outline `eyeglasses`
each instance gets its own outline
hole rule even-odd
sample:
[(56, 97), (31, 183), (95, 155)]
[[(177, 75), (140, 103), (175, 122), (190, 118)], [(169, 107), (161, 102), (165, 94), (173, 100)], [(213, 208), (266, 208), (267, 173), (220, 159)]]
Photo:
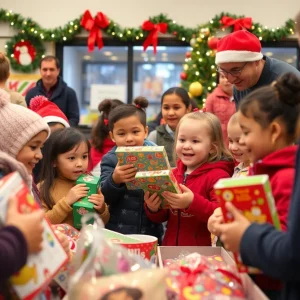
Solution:
[(229, 74), (234, 77), (238, 77), (240, 75), (244, 68), (247, 64), (249, 62), (246, 62), (241, 68), (233, 70), (234, 71), (229, 71), (231, 72), (221, 69), (218, 65), (217, 70), (217, 72), (225, 76), (226, 77), (230, 76), (229, 75)]

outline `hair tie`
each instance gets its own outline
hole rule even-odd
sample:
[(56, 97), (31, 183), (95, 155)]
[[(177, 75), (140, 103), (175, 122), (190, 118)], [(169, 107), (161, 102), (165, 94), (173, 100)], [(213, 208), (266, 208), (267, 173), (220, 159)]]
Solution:
[(141, 109), (141, 108), (140, 104), (136, 104), (135, 106), (140, 109)]
[(102, 120), (104, 121), (105, 126), (107, 126), (109, 122), (109, 120), (107, 119)]

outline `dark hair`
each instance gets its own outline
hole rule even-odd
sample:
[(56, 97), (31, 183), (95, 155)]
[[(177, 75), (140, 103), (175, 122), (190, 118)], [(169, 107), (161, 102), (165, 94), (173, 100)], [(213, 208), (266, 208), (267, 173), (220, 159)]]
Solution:
[(184, 89), (180, 87), (174, 87), (170, 88), (166, 91), (163, 94), (161, 98), (161, 105), (163, 105), (163, 101), (165, 96), (174, 94), (180, 97), (181, 98), (183, 103), (185, 104), (186, 108), (188, 108), (191, 104), (191, 100), (189, 96), (187, 91)]
[(256, 122), (260, 124), (262, 128), (266, 128), (271, 122), (278, 118), (285, 124), (287, 133), (290, 139), (294, 139), (295, 137), (296, 127), (300, 111), (300, 79), (294, 73), (286, 73), (271, 85), (259, 88), (246, 96), (242, 101), (240, 105), (240, 112), (247, 117), (251, 116)]
[(91, 136), (92, 145), (99, 151), (102, 152), (103, 150), (104, 140), (108, 137), (109, 133), (109, 129), (108, 124), (104, 124), (104, 120), (108, 120), (108, 117), (111, 111), (116, 107), (125, 103), (117, 99), (105, 99), (99, 104), (98, 109), (101, 114), (98, 119), (96, 124), (93, 128)]
[(50, 210), (53, 206), (55, 204), (50, 194), (50, 190), (53, 186), (55, 178), (57, 178), (58, 174), (56, 168), (53, 166), (56, 161), (58, 156), (71, 150), (75, 147), (82, 142), (86, 143), (88, 148), (88, 152), (90, 152), (90, 144), (88, 140), (83, 133), (78, 130), (74, 128), (63, 128), (65, 129), (60, 129), (52, 133), (49, 138), (46, 142), (44, 148), (43, 154), (44, 158), (43, 157), (40, 179), (41, 184), (40, 187), (40, 194), (41, 198), (45, 203)]
[(142, 299), (143, 294), (141, 290), (137, 288), (125, 287), (121, 287), (119, 288), (118, 288), (108, 292), (99, 299), (100, 300), (109, 300), (110, 296), (116, 293), (123, 292), (124, 292), (134, 300), (138, 300)]
[(44, 57), (43, 57), (40, 62), (39, 68), (41, 68), (42, 62), (45, 61), (50, 61), (54, 60), (56, 65), (57, 69), (60, 69), (60, 62), (58, 58), (52, 55), (48, 55)]
[(145, 110), (148, 106), (148, 100), (145, 98), (140, 96), (134, 99), (134, 104), (125, 104), (117, 106), (114, 110), (112, 110), (110, 114), (108, 119), (109, 121), (109, 130), (112, 131), (114, 127), (114, 124), (121, 119), (129, 117), (135, 115), (139, 117), (141, 123), (144, 127), (148, 126), (146, 124), (146, 114)]

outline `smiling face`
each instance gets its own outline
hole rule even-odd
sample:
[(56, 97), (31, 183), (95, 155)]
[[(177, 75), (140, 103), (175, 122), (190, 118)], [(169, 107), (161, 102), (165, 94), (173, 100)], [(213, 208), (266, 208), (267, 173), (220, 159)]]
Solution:
[[(237, 90), (242, 91), (247, 89), (255, 85), (260, 77), (260, 73), (258, 69), (258, 65), (259, 61), (255, 61), (257, 62), (249, 62), (245, 63), (245, 62), (222, 63), (221, 62), (218, 66), (221, 72), (226, 71), (223, 73), (227, 78), (228, 82), (234, 85)], [(226, 72), (231, 72), (234, 73), (238, 71), (242, 71), (236, 76), (233, 76)]]
[(183, 163), (187, 168), (187, 174), (192, 172), (204, 163), (208, 161), (209, 155), (214, 152), (214, 146), (211, 141), (210, 132), (208, 128), (208, 124), (204, 121), (200, 120), (196, 120), (186, 119), (181, 123), (179, 128), (178, 133), (176, 144), (176, 153), (178, 157)]
[(88, 167), (88, 147), (86, 142), (82, 140), (82, 142), (69, 151), (58, 155), (57, 160), (54, 164), (54, 168), (56, 166), (59, 177), (62, 178), (74, 181), (77, 180), (80, 175), (85, 173)]
[(133, 115), (128, 117), (121, 119), (114, 123), (112, 132), (110, 130), (110, 135), (111, 139), (115, 142), (117, 146), (142, 146), (146, 137), (148, 133), (148, 128), (143, 125), (137, 115)]
[(43, 157), (41, 150), (49, 134), (45, 131), (41, 131), (28, 142), (25, 144), (16, 157), (16, 158), (19, 162), (23, 163), (27, 170), (28, 174), (32, 174), (33, 170), (35, 166)]
[(190, 112), (191, 108), (192, 107), (186, 107), (180, 96), (179, 96), (174, 93), (175, 94), (169, 94), (164, 96), (162, 103), (162, 115), (164, 120), (170, 127), (174, 132), (180, 120), (186, 113)]

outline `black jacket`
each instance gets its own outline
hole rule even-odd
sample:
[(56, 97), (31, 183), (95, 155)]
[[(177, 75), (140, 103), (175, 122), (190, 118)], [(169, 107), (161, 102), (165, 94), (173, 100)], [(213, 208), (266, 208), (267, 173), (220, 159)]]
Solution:
[[(77, 126), (79, 122), (79, 115), (80, 117), (78, 102), (77, 97), (75, 92), (72, 88), (68, 87), (66, 83), (62, 79), (61, 77), (58, 77), (58, 81), (56, 85), (55, 89), (49, 100), (56, 104), (67, 117), (71, 126)], [(36, 86), (27, 92), (26, 97), (25, 97), (28, 107), (32, 98), (39, 95), (47, 96), (43, 87), (42, 79), (37, 81)]]
[(116, 185), (112, 179), (113, 172), (118, 160), (115, 154), (116, 146), (103, 157), (101, 163), (101, 190), (105, 198), (106, 203), (109, 205), (110, 219), (106, 226), (107, 229), (122, 233), (123, 234), (143, 234), (155, 236), (160, 240), (163, 233), (163, 228), (161, 224), (157, 224), (149, 220), (144, 209), (144, 194), (143, 190), (128, 190), (125, 184)]

